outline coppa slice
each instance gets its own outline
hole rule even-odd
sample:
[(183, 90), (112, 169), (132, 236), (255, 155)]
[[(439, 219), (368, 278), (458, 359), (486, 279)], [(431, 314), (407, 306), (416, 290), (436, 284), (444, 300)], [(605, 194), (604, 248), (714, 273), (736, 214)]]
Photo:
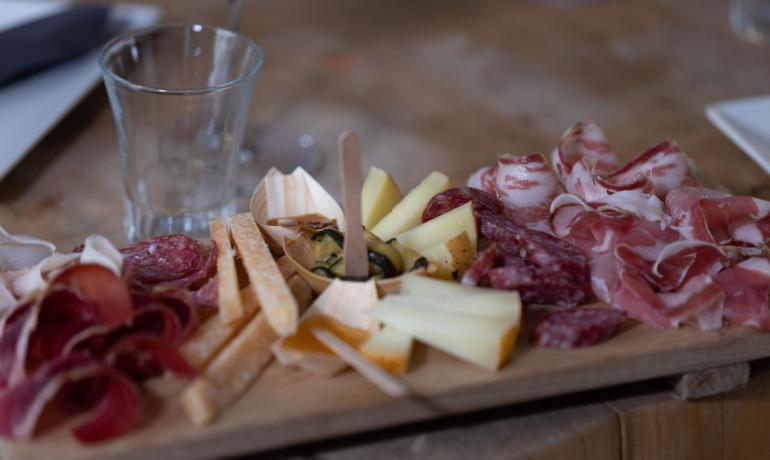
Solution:
[(229, 221), (233, 238), (234, 239), (255, 294), (270, 325), (277, 334), (281, 336), (290, 335), (296, 331), (299, 313), (298, 305), (261, 235), (251, 215), (247, 213), (233, 215)]
[(464, 232), (468, 235), (472, 247), (476, 248), (478, 237), (476, 219), (472, 203), (469, 202), (463, 205), (397, 236), (398, 242), (403, 245), (418, 252), (444, 243)]
[(369, 172), (362, 189), (362, 221), (365, 228), (371, 229), (402, 200), (402, 196), (396, 184), (391, 176), (386, 172), (376, 167), (372, 167)]
[(451, 187), (450, 179), (442, 173), (434, 171), (427, 177), (390, 211), (371, 231), (381, 239), (386, 241), (420, 224), (422, 214), (425, 207), (434, 195)]

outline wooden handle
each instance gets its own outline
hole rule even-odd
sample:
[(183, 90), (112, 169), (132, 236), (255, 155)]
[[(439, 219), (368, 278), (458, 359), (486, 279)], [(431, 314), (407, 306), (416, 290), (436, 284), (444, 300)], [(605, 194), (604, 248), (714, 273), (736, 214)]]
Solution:
[(344, 246), (344, 256), (345, 276), (355, 278), (367, 278), (369, 274), (367, 249), (362, 226), (361, 202), (362, 178), (361, 148), (358, 135), (351, 131), (346, 131), (338, 137), (338, 151), (346, 227)]
[(409, 395), (410, 391), (405, 382), (390, 374), (375, 364), (369, 361), (349, 345), (330, 332), (319, 328), (313, 328), (312, 332), (316, 339), (326, 346), (337, 356), (359, 372), (364, 377), (387, 394), (393, 397), (401, 397)]

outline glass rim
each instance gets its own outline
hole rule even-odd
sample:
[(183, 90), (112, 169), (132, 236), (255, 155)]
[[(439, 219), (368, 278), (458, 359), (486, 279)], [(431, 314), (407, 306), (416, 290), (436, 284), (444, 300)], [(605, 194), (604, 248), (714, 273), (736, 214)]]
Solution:
[[(255, 75), (263, 63), (263, 53), (261, 47), (251, 38), (242, 34), (223, 28), (195, 23), (166, 23), (133, 30), (117, 35), (103, 45), (99, 53), (99, 65), (103, 75), (120, 84), (132, 90), (158, 94), (179, 95), (202, 94), (215, 92), (236, 86)], [(256, 58), (252, 67), (241, 76), (216, 85), (197, 88), (161, 88), (143, 85), (129, 80), (117, 74), (107, 66), (106, 61), (109, 53), (120, 43), (130, 38), (149, 35), (159, 31), (167, 30), (197, 28), (196, 32), (205, 30), (224, 34), (246, 42), (247, 46), (254, 52)]]

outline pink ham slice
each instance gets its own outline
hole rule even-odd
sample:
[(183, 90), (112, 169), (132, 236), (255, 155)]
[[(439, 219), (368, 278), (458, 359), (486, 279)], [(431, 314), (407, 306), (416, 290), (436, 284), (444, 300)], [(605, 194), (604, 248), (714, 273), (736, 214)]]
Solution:
[(754, 327), (764, 330), (770, 330), (770, 309), (768, 305), (768, 299), (770, 299), (770, 261), (764, 257), (757, 257), (748, 259), (722, 271), (716, 277), (717, 282), (725, 292), (724, 314), (728, 324)]
[(614, 184), (629, 184), (637, 182), (642, 178), (647, 178), (652, 185), (654, 193), (659, 197), (663, 198), (673, 189), (682, 186), (693, 186), (699, 184), (690, 168), (687, 158), (675, 142), (667, 140), (652, 146), (633, 159), (623, 167), (607, 175), (608, 179)]
[(592, 172), (600, 175), (609, 173), (617, 168), (618, 164), (617, 159), (602, 130), (594, 123), (590, 122), (586, 123), (578, 122), (564, 133), (560, 142), (552, 154), (552, 160), (555, 173), (560, 179), (564, 183), (576, 164), (582, 160), (586, 161), (585, 165), (589, 167)]
[(699, 187), (681, 187), (672, 191), (666, 198), (666, 205), (673, 219), (673, 223), (685, 238), (707, 241), (722, 245), (733, 244), (761, 245), (770, 238), (770, 202), (749, 196), (733, 196), (723, 192)]
[(185, 235), (175, 234), (155, 237), (131, 245), (120, 250), (124, 258), (124, 269), (132, 276), (135, 283), (145, 287), (161, 286), (179, 288), (187, 288), (194, 290), (202, 286), (214, 273), (216, 266), (216, 251), (214, 245), (204, 246)]

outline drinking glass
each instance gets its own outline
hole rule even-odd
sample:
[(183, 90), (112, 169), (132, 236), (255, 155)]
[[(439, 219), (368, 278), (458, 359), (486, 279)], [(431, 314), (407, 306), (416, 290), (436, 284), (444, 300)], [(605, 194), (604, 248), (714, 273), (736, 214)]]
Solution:
[(206, 236), (208, 219), (235, 212), (237, 161), (256, 74), (262, 64), (262, 51), (251, 39), (231, 31), (194, 24), (159, 25), (113, 38), (102, 50), (100, 64), (117, 128), (124, 193), (124, 224), (129, 240), (134, 241), (158, 234), (182, 232), (195, 237)]
[(770, 0), (731, 0), (730, 7), (730, 23), (735, 33), (739, 36), (753, 43), (760, 44), (766, 44), (770, 42)]

